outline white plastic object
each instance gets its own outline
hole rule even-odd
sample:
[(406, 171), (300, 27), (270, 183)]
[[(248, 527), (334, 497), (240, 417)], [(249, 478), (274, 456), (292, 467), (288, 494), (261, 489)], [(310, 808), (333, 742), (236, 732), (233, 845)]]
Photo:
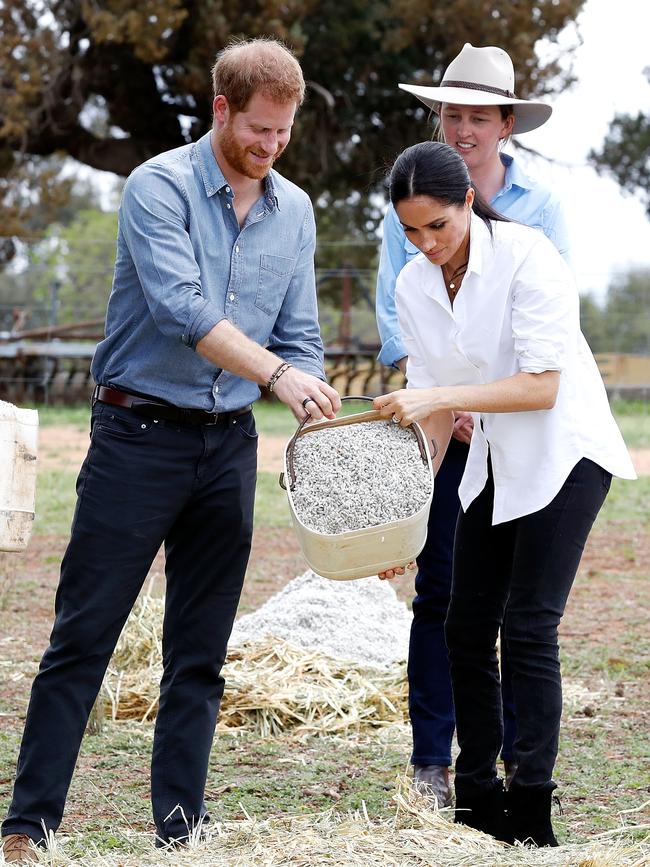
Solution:
[(37, 461), (38, 411), (31, 409), (24, 409), (0, 400), (0, 551), (20, 552), (26, 549), (31, 535), (34, 519)]
[[(397, 566), (406, 567), (423, 549), (427, 537), (428, 519), (433, 492), (434, 479), (429, 446), (426, 436), (418, 424), (413, 424), (422, 437), (418, 437), (424, 446), (431, 483), (428, 499), (417, 512), (406, 518), (366, 528), (335, 534), (324, 534), (307, 527), (299, 518), (295, 508), (291, 488), (291, 475), (288, 456), (294, 437), (288, 442), (284, 452), (284, 472), (279, 481), (287, 493), (292, 521), (303, 555), (314, 572), (326, 578), (337, 580), (351, 580), (371, 576)], [(299, 431), (298, 436), (309, 435), (313, 430), (368, 421), (380, 420), (379, 413), (365, 412), (354, 415), (319, 422)]]

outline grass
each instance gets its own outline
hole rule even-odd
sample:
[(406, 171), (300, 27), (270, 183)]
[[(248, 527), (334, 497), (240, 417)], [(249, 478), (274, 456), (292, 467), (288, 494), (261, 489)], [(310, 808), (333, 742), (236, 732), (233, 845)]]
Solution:
[(610, 491), (597, 520), (596, 527), (605, 523), (628, 524), (637, 529), (643, 528), (646, 530), (650, 529), (650, 513), (647, 506), (650, 501), (650, 476), (642, 476), (635, 480), (613, 479)]
[[(289, 737), (263, 738), (247, 734), (235, 736), (224, 734), (215, 738), (206, 788), (206, 800), (211, 810), (220, 820), (241, 819), (246, 814), (261, 816), (314, 812), (334, 805), (341, 811), (361, 809), (364, 802), (373, 816), (388, 817), (395, 811), (391, 798), (397, 777), (406, 771), (408, 755), (401, 743), (385, 745), (381, 741), (368, 739), (314, 738), (299, 741)], [(109, 824), (121, 824), (118, 811), (127, 816), (131, 825), (146, 829), (151, 822), (149, 800), (149, 766), (153, 726), (128, 722), (106, 724), (101, 735), (85, 736), (69, 796), (67, 816), (75, 816), (74, 825), (82, 826), (102, 851), (107, 843), (102, 838)], [(4, 800), (5, 784), (14, 774), (20, 732), (16, 730), (9, 736), (0, 733), (0, 804)], [(92, 812), (82, 816), (85, 804), (94, 803)]]
[[(76, 501), (75, 485), (77, 473), (69, 470), (49, 469), (39, 473), (37, 487), (36, 512), (34, 532), (43, 535), (63, 536), (68, 534)], [(269, 472), (259, 472), (257, 480), (255, 515), (257, 524), (270, 527), (290, 527), (291, 521), (286, 494), (278, 484), (278, 474)]]
[[(255, 405), (255, 414), (257, 429), (268, 435), (290, 437), (295, 431), (298, 423), (289, 410), (278, 401), (259, 400)], [(46, 427), (58, 425), (71, 425), (83, 431), (88, 428), (90, 409), (88, 405), (63, 406), (37, 405), (40, 425)], [(342, 410), (342, 415), (369, 409), (371, 404), (365, 402), (344, 402)]]
[[(628, 446), (635, 448), (650, 448), (650, 402), (617, 400), (612, 403), (612, 411)], [(255, 413), (258, 430), (269, 435), (289, 436), (296, 430), (296, 425), (291, 414), (278, 402), (259, 401), (255, 406)], [(342, 414), (346, 414), (363, 411), (371, 408), (370, 403), (353, 401), (343, 403)]]
[(255, 522), (260, 525), (270, 527), (291, 527), (291, 522), (290, 512), (286, 493), (280, 486), (278, 480), (278, 474), (269, 472), (258, 472), (255, 506)]
[[(562, 663), (567, 681), (585, 690), (584, 701), (566, 702), (557, 772), (565, 815), (553, 817), (561, 842), (582, 842), (623, 822), (648, 823), (647, 814), (623, 812), (640, 808), (647, 801), (650, 784), (644, 685), (647, 681), (650, 650), (647, 627), (648, 566), (643, 556), (650, 530), (646, 504), (650, 499), (650, 477), (631, 482), (616, 480), (597, 522), (586, 563), (576, 583), (562, 626)], [(411, 732), (404, 726), (382, 736), (355, 738), (263, 738), (252, 735), (220, 735), (214, 742), (207, 785), (207, 803), (214, 820), (302, 814), (332, 807), (342, 812), (366, 808), (372, 817), (393, 816), (395, 781), (407, 769)], [(29, 566), (22, 559), (17, 579), (6, 596), (0, 642), (0, 818), (7, 808), (31, 681), (46, 640), (44, 626), (35, 640), (33, 618), (49, 618), (60, 558), (54, 555), (66, 541), (75, 500), (75, 473), (51, 469), (39, 476), (35, 541), (41, 545), (38, 561)], [(65, 848), (81, 858), (94, 846), (101, 854), (134, 853), (131, 829), (153, 835), (149, 801), (149, 767), (153, 725), (106, 722), (102, 734), (85, 736), (71, 790), (62, 831), (82, 834)], [(271, 561), (272, 548), (292, 536), (286, 497), (273, 473), (259, 473), (255, 522), (265, 540), (257, 560), (251, 567), (248, 582), (274, 593), (274, 586), (264, 584), (276, 570), (280, 584), (292, 576), (286, 560)], [(649, 406), (623, 403), (613, 407), (631, 446), (650, 447)], [(256, 408), (258, 428), (263, 434), (287, 437), (295, 431), (295, 421), (283, 406), (263, 403)], [(87, 429), (88, 409), (44, 409), (41, 424), (68, 424)], [(412, 594), (406, 580), (396, 586), (403, 599)]]
[[(650, 447), (650, 402), (638, 401), (614, 400), (612, 404), (612, 409), (626, 441), (630, 447)], [(281, 436), (289, 436), (295, 431), (297, 423), (288, 409), (277, 401), (258, 401), (255, 405), (255, 414), (258, 429), (268, 435)], [(38, 405), (40, 425), (45, 426), (71, 424), (84, 430), (88, 425), (89, 407), (85, 405), (65, 406), (52, 406)], [(345, 402), (342, 410), (344, 414), (361, 411), (371, 407), (364, 402)]]
[(69, 470), (53, 469), (39, 471), (37, 482), (36, 504), (34, 532), (44, 535), (51, 535), (62, 536), (69, 533), (73, 513), (76, 501), (76, 494), (75, 485), (77, 473)]
[(650, 448), (650, 401), (631, 401), (617, 400), (612, 402), (612, 409), (627, 445), (634, 448)]
[[(75, 473), (64, 470), (49, 470), (39, 473), (37, 496), (36, 531), (43, 534), (62, 535), (68, 533), (75, 502)], [(645, 504), (650, 501), (650, 477), (645, 477), (633, 482), (615, 479), (598, 521), (602, 523), (613, 520), (625, 522), (642, 522), (647, 528), (650, 517)], [(284, 527), (290, 525), (290, 517), (285, 494), (278, 484), (278, 477), (275, 473), (260, 472), (258, 476), (256, 503), (256, 522), (269, 527)], [(641, 402), (619, 402), (614, 405), (614, 411), (622, 429), (629, 432), (625, 440), (640, 447), (650, 447), (650, 406)], [(255, 408), (256, 424), (259, 432), (267, 436), (290, 437), (296, 429), (296, 423), (291, 414), (284, 406), (276, 402), (259, 401)], [(45, 407), (40, 409), (40, 423), (45, 426), (70, 424), (84, 431), (88, 424), (88, 407)], [(359, 404), (352, 403), (342, 406), (345, 413), (359, 411)]]
[[(45, 535), (63, 535), (68, 534), (76, 500), (75, 483), (77, 473), (60, 469), (49, 469), (40, 472), (38, 477), (35, 531)], [(278, 473), (259, 472), (257, 482), (256, 505), (256, 521), (262, 525), (272, 527), (289, 527), (291, 522), (286, 495), (278, 483)], [(276, 402), (259, 401), (255, 408), (257, 430), (267, 436), (276, 436), (288, 439), (295, 432), (297, 424), (291, 413), (282, 405)], [(87, 407), (40, 407), (39, 412), (39, 422), (45, 427), (57, 425), (71, 425), (80, 430), (87, 430), (89, 411)], [(358, 411), (358, 404), (344, 404), (344, 413)]]
[(82, 405), (64, 406), (39, 405), (35, 406), (39, 413), (39, 424), (43, 426), (66, 425), (72, 425), (77, 428), (87, 429), (89, 422), (90, 409), (89, 405), (81, 404)]

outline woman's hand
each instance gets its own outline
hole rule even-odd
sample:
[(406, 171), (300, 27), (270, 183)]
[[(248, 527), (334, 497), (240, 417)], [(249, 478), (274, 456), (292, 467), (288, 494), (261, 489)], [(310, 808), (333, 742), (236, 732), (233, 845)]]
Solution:
[(402, 389), (375, 398), (373, 404), (374, 408), (379, 411), (382, 417), (387, 418), (393, 417), (396, 422), (400, 423), (402, 427), (406, 427), (417, 421), (424, 419), (432, 413), (444, 409), (452, 409), (446, 401), (444, 388), (435, 388), (427, 389), (413, 388), (411, 389)]
[(411, 561), (406, 567), (397, 566), (377, 574), (380, 580), (390, 580), (399, 575), (403, 575), (405, 572), (405, 568), (410, 571), (415, 570), (416, 566), (415, 561)]

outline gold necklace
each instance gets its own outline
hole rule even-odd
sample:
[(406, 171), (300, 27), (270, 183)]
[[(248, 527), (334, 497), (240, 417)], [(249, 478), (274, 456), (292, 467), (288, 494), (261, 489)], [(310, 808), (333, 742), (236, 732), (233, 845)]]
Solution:
[(448, 279), (445, 275), (444, 265), (442, 267), (443, 277), (448, 285), (449, 290), (455, 295), (460, 287), (456, 282), (457, 280), (459, 284), (468, 268), (468, 259), (462, 265), (457, 268)]

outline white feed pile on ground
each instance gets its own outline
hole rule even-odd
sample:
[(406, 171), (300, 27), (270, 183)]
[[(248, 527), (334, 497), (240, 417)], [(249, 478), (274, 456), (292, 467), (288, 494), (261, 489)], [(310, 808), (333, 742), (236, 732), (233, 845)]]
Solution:
[[(220, 729), (237, 729), (269, 735), (285, 732), (321, 735), (373, 729), (406, 721), (407, 708), (406, 661), (411, 615), (405, 605), (398, 600), (392, 587), (375, 578), (349, 582), (331, 582), (310, 571), (295, 579), (257, 611), (237, 621), (223, 673), (226, 683), (219, 721)], [(138, 600), (121, 635), (104, 680), (103, 691), (109, 715), (114, 719), (152, 720), (157, 713), (158, 687), (162, 672), (161, 649), (164, 600), (146, 594)]]
[(256, 611), (243, 616), (236, 621), (229, 645), (233, 647), (272, 636), (336, 659), (348, 660), (364, 666), (386, 668), (407, 660), (410, 627), (413, 615), (399, 599), (390, 583), (371, 577), (348, 582), (334, 582), (309, 571), (294, 579)]
[(308, 528), (324, 534), (336, 534), (375, 526), (410, 517), (424, 505), (431, 491), (431, 475), (421, 456), (414, 430), (388, 422), (374, 421), (329, 428), (303, 434), (297, 439), (294, 450), (294, 462), (296, 481), (292, 496), (296, 514)]

